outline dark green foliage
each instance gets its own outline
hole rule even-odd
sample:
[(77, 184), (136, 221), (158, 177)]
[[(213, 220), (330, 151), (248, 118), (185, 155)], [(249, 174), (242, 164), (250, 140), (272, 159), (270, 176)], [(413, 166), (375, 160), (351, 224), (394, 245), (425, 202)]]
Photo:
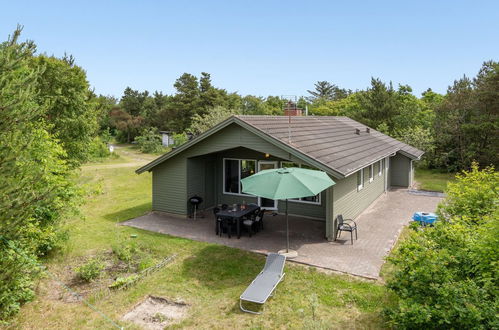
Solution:
[(0, 233), (2, 241), (0, 245), (0, 319), (4, 319), (16, 312), (20, 305), (33, 297), (32, 285), (36, 269), (34, 265), (38, 257), (47, 254), (58, 246), (63, 235), (58, 229), (61, 219), (75, 209), (78, 193), (70, 177), (71, 173), (66, 161), (68, 155), (49, 131), (53, 126), (47, 124), (43, 119), (48, 112), (49, 104), (39, 104), (39, 84), (43, 70), (40, 66), (33, 66), (33, 57), (36, 46), (31, 42), (18, 42), (21, 29), (18, 28), (7, 42), (0, 44), (0, 178)]
[(326, 81), (319, 81), (314, 84), (316, 90), (306, 90), (312, 96), (308, 99), (313, 102), (316, 101), (321, 100), (325, 101), (338, 100), (342, 99), (348, 96), (352, 92), (349, 90), (343, 89), (334, 84), (332, 84)]
[(455, 183), (450, 183), (447, 190), (448, 197), (439, 207), (439, 215), (440, 219), (434, 227), (413, 231), (407, 239), (402, 242), (389, 260), (396, 268), (387, 283), (388, 288), (397, 296), (396, 304), (385, 311), (394, 327), (418, 329), (422, 328), (489, 329), (499, 326), (496, 314), (499, 303), (498, 291), (499, 287), (499, 174), (491, 168), (480, 171), (475, 163), (471, 171), (459, 175)]
[(156, 129), (145, 129), (140, 136), (136, 136), (135, 140), (141, 151), (145, 153), (158, 153), (163, 151), (163, 149), (161, 137), (158, 133)]
[(398, 102), (398, 94), (391, 84), (387, 85), (380, 80), (372, 78), (370, 87), (366, 91), (359, 94), (360, 113), (356, 113), (354, 117), (360, 120), (367, 125), (371, 127), (376, 128), (383, 124), (387, 126), (389, 132), (393, 132), (396, 127), (395, 117), (399, 114), (400, 110)]
[(449, 168), (449, 170), (456, 170), (469, 168), (473, 160), (478, 161), (482, 166), (499, 164), (499, 63), (491, 61), (484, 63), (476, 78), (472, 80), (466, 77), (456, 81), (449, 87), (446, 97), (440, 106), (436, 108), (435, 129), (438, 159), (435, 165)]

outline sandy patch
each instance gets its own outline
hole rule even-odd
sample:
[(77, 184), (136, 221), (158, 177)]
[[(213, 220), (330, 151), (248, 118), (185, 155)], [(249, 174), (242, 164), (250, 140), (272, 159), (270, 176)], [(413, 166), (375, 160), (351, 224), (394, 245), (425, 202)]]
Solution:
[(145, 300), (138, 304), (130, 311), (124, 315), (122, 319), (126, 321), (130, 321), (140, 326), (145, 329), (159, 330), (184, 318), (185, 317), (189, 306), (183, 302), (178, 302), (170, 301), (162, 297), (148, 296)]

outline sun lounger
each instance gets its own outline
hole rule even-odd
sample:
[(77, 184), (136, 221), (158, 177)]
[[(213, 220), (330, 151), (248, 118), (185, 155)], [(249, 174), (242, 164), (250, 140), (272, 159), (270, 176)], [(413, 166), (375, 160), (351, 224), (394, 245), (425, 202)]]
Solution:
[(256, 303), (259, 304), (264, 304), (273, 293), (276, 287), (284, 277), (283, 271), (286, 257), (282, 255), (274, 253), (270, 253), (267, 257), (265, 265), (263, 269), (246, 289), (240, 297), (240, 307), (242, 311), (255, 314), (261, 314), (261, 312), (252, 311), (243, 307), (243, 301)]

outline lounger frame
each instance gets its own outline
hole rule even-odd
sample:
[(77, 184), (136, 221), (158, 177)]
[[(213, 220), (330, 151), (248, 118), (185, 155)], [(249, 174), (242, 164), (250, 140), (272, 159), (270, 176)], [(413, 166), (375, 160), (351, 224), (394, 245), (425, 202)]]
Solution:
[[(250, 302), (262, 305), (267, 301), (269, 297), (273, 296), (276, 288), (283, 279), (285, 275), (283, 271), (285, 263), (285, 256), (280, 255), (273, 253), (268, 255), (266, 264), (264, 268), (255, 278), (250, 284), (248, 288), (252, 286), (264, 273), (268, 272), (268, 261), (269, 257), (278, 255), (280, 257), (284, 258), (282, 264), (280, 271), (280, 275), (274, 284), (272, 288), (264, 298), (264, 299), (258, 301), (246, 298), (243, 297), (244, 293), (240, 296), (240, 309), (244, 312), (255, 314), (262, 314), (262, 312), (253, 311), (247, 308), (243, 307), (243, 301)], [(276, 272), (271, 272), (274, 273)]]

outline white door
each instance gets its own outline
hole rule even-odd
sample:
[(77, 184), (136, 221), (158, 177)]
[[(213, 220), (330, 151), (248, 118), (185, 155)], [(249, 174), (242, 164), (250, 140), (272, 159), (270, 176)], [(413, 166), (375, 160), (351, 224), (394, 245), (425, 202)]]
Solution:
[[(271, 210), (277, 210), (277, 200), (275, 200), (264, 198), (259, 197), (258, 200), (258, 204), (262, 209)], [(274, 169), (278, 167), (278, 162), (276, 161), (259, 161), (258, 164), (258, 171), (266, 170), (270, 169)]]

